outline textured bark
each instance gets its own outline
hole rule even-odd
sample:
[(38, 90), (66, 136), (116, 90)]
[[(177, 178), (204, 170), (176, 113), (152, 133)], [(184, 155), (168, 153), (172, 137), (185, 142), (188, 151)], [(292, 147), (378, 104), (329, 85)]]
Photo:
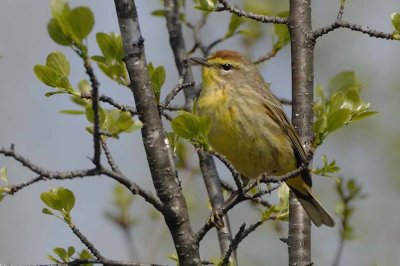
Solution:
[[(290, 0), (290, 4), (289, 27), (291, 39), (291, 43), (292, 91), (292, 97), (293, 101), (292, 114), (292, 122), (303, 144), (311, 142), (313, 137), (313, 131), (312, 127), (313, 123), (313, 83), (314, 79), (313, 70), (313, 60), (314, 42), (311, 21), (311, 0)], [(290, 194), (288, 247), (289, 257), (289, 265), (303, 266), (307, 265), (311, 265), (311, 223), (309, 218), (298, 201), (292, 193)]]
[[(164, 5), (166, 12), (166, 23), (170, 39), (170, 45), (174, 55), (176, 66), (180, 75), (181, 75), (184, 69), (184, 60), (187, 56), (187, 53), (183, 36), (181, 23), (179, 19), (178, 6), (177, 0), (164, 0)], [(223, 206), (224, 198), (221, 187), (221, 182), (215, 165), (214, 160), (210, 154), (199, 151), (198, 153), (200, 166), (205, 184), (213, 210), (218, 210)], [(224, 226), (218, 232), (218, 238), (221, 252), (221, 256), (224, 256), (229, 249), (232, 239), (231, 230), (228, 215), (223, 216)], [(193, 87), (189, 89), (184, 90), (186, 107), (190, 109), (197, 94)], [(191, 69), (189, 66), (184, 77), (184, 81), (190, 83), (194, 81)], [(232, 252), (231, 261), (237, 264), (236, 259), (236, 251)]]
[(142, 137), (154, 185), (158, 196), (163, 204), (162, 212), (173, 239), (179, 260), (180, 265), (201, 265), (198, 246), (194, 238), (193, 231), (190, 225), (187, 206), (176, 175), (176, 170), (172, 158), (171, 151), (165, 140), (166, 138), (162, 125), (157, 104), (149, 76), (144, 51), (144, 40), (141, 34), (135, 2), (132, 0), (115, 0), (115, 4), (124, 47), (125, 56), (125, 60), (131, 82), (130, 87), (134, 95), (137, 111), (140, 119), (144, 124), (142, 131)]

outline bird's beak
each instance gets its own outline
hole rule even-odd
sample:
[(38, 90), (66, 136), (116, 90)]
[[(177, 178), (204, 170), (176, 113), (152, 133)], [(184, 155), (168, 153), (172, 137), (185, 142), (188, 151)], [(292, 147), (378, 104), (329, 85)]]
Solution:
[(199, 64), (203, 66), (207, 66), (209, 67), (212, 65), (205, 60), (205, 59), (198, 57), (191, 57), (187, 59), (189, 60), (189, 61), (195, 64)]

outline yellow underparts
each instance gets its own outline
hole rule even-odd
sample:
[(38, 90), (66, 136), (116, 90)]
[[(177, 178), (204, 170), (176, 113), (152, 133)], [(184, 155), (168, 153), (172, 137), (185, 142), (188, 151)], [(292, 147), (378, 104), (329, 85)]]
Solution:
[[(253, 97), (245, 97), (249, 93), (255, 93), (254, 90), (235, 88), (234, 92), (231, 88), (218, 87), (216, 88), (210, 87), (206, 87), (203, 91), (198, 103), (198, 111), (200, 115), (205, 115), (211, 118), (211, 131), (209, 135), (209, 140), (213, 148), (218, 152), (224, 155), (243, 176), (250, 178), (256, 178), (261, 174), (267, 172), (271, 174), (279, 175), (284, 174), (296, 168), (296, 161), (293, 154), (291, 143), (287, 136), (275, 122), (267, 115), (263, 106), (263, 101), (256, 95)], [(204, 84), (207, 85), (216, 85), (214, 84)]]

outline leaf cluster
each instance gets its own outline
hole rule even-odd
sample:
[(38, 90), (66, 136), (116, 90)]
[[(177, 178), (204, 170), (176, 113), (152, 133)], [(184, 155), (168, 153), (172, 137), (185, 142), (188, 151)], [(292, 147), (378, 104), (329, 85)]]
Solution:
[(209, 117), (205, 116), (201, 116), (185, 111), (180, 111), (178, 116), (177, 116), (172, 120), (171, 125), (174, 132), (180, 137), (189, 140), (196, 145), (202, 147), (207, 151), (209, 147), (208, 140), (208, 134), (211, 128), (211, 121)]
[(69, 62), (63, 53), (59, 52), (52, 52), (47, 56), (45, 65), (38, 65), (40, 64), (34, 66), (34, 72), (37, 78), (46, 85), (58, 89), (54, 92), (49, 92), (45, 94), (48, 97), (57, 94), (67, 93), (72, 94), (76, 94), (69, 80), (70, 70), (70, 66)]
[[(53, 249), (54, 254), (59, 258), (57, 258), (54, 256), (49, 254), (47, 255), (50, 260), (58, 264), (63, 264), (67, 263), (72, 262), (74, 258), (73, 257), (76, 252), (75, 248), (72, 246), (70, 246), (66, 249), (65, 249), (61, 247), (57, 247)], [(91, 254), (87, 249), (83, 249), (79, 254), (78, 252), (78, 258), (81, 259), (92, 259), (94, 258)], [(80, 264), (82, 265), (87, 266), (91, 266), (94, 264), (88, 263), (86, 264)]]
[[(71, 211), (75, 204), (75, 197), (72, 191), (68, 189), (61, 187), (53, 188), (46, 192), (41, 193), (40, 197), (42, 201), (47, 207), (42, 209), (42, 213), (49, 215), (53, 215), (59, 218), (65, 222), (70, 225), (72, 224), (71, 215)], [(57, 211), (60, 215), (60, 216), (56, 214), (52, 211)]]
[(156, 67), (150, 62), (147, 67), (148, 67), (148, 70), (153, 90), (158, 104), (160, 101), (161, 89), (164, 83), (166, 78), (166, 74), (164, 66), (160, 66)]
[(87, 7), (82, 6), (71, 9), (67, 1), (61, 0), (52, 0), (50, 5), (52, 17), (49, 22), (47, 27), (50, 37), (58, 44), (65, 46), (70, 46), (79, 49), (83, 56), (86, 52), (86, 48), (83, 42), (92, 30), (94, 25), (94, 17), (92, 11)]
[(123, 60), (124, 54), (122, 40), (120, 33), (112, 33), (108, 34), (100, 32), (96, 34), (96, 39), (99, 47), (103, 55), (96, 55), (91, 57), (92, 60), (96, 62), (101, 71), (108, 77), (121, 85), (128, 86), (130, 84), (127, 70), (125, 64)]
[(369, 110), (370, 104), (362, 100), (360, 95), (361, 85), (353, 72), (349, 71), (345, 71), (338, 74), (329, 81), (329, 94), (327, 97), (321, 86), (317, 86), (317, 95), (318, 99), (314, 106), (314, 111), (316, 119), (314, 126), (315, 138), (315, 146), (320, 145), (328, 135), (334, 131), (347, 125), (350, 123), (360, 120), (377, 113), (377, 112)]
[(353, 205), (354, 201), (363, 199), (367, 196), (362, 191), (361, 185), (357, 184), (356, 179), (350, 179), (346, 181), (342, 178), (340, 178), (340, 182), (337, 182), (336, 187), (336, 191), (340, 198), (336, 205), (336, 211), (337, 215), (341, 218), (342, 222), (342, 227), (340, 233), (341, 238), (344, 240), (352, 240), (356, 237), (354, 233), (354, 226), (349, 222), (352, 217), (355, 209)]
[(326, 155), (322, 155), (321, 158), (323, 164), (322, 167), (320, 167), (312, 169), (312, 173), (317, 175), (324, 176), (328, 177), (333, 178), (337, 181), (340, 182), (339, 178), (334, 174), (336, 174), (340, 171), (340, 167), (336, 164), (336, 160), (333, 160), (330, 162), (329, 163)]

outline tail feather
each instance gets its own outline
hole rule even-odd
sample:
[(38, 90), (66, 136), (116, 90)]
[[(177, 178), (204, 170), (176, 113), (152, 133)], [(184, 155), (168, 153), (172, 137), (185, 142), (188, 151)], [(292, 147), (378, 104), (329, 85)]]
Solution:
[(291, 190), (295, 195), (304, 209), (315, 225), (319, 227), (323, 224), (327, 226), (332, 227), (335, 225), (334, 220), (312, 193), (310, 189), (305, 183), (300, 192), (295, 186), (288, 184)]

